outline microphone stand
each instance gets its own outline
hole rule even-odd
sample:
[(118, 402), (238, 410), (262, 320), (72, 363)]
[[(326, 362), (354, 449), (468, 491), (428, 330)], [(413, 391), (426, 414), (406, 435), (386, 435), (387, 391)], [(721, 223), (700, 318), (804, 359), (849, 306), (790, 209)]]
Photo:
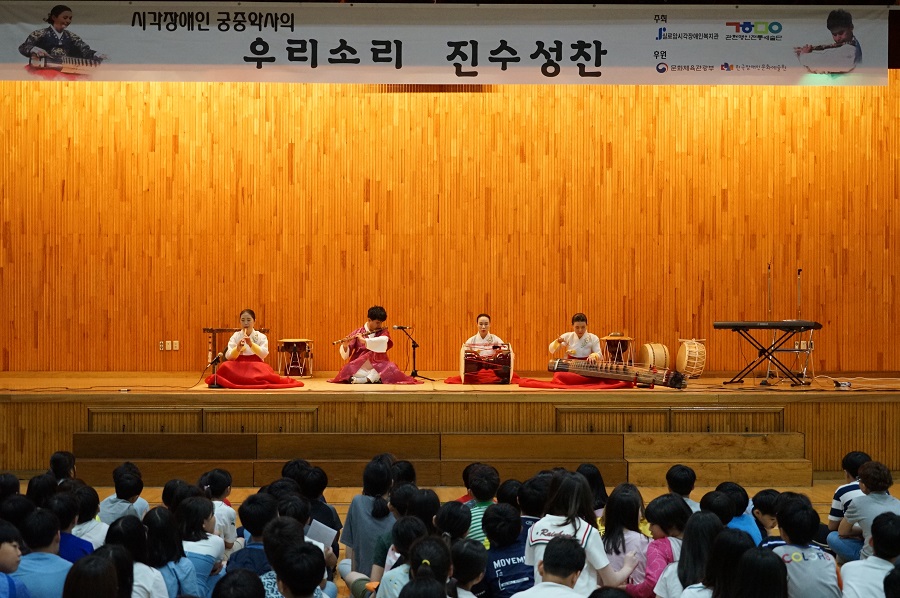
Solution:
[(415, 378), (420, 378), (424, 380), (435, 381), (434, 379), (423, 376), (418, 374), (416, 363), (416, 351), (419, 347), (419, 345), (415, 340), (409, 333), (406, 328), (400, 329), (410, 340), (412, 344), (412, 370), (409, 375)]
[(208, 388), (215, 389), (225, 388), (217, 383), (217, 371), (218, 365), (221, 360), (219, 354), (214, 359), (212, 364), (213, 368), (213, 383), (208, 384)]

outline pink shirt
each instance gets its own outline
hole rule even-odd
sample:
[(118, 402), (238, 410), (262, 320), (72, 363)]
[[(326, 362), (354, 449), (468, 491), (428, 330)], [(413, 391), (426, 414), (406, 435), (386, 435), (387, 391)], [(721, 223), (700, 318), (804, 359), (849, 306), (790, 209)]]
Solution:
[(668, 564), (675, 562), (677, 558), (673, 551), (673, 543), (677, 542), (680, 550), (681, 539), (667, 537), (652, 540), (647, 547), (647, 557), (644, 580), (640, 583), (627, 585), (625, 589), (630, 596), (637, 598), (654, 598), (654, 589), (662, 573)]

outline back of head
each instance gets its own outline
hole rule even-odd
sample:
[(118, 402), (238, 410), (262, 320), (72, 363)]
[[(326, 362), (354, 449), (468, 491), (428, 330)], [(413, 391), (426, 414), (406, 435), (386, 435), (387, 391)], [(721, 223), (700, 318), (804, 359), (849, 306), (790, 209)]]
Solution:
[(283, 551), (273, 559), (269, 559), (270, 563), (278, 578), (290, 591), (294, 597), (308, 597), (314, 594), (325, 574), (326, 568), (325, 558), (321, 550), (311, 544), (303, 542), (298, 545), (291, 545), (284, 547)]
[(875, 556), (893, 562), (900, 554), (900, 516), (892, 512), (886, 512), (880, 514), (874, 518), (871, 528), (872, 543)]
[(594, 500), (593, 507), (596, 511), (605, 507), (608, 496), (603, 478), (601, 472), (595, 465), (588, 463), (582, 463), (575, 471), (584, 476), (588, 483)]
[(142, 478), (131, 473), (123, 473), (114, 479), (116, 497), (122, 500), (130, 500), (138, 496), (142, 493), (144, 487)]
[(182, 541), (201, 541), (206, 539), (208, 534), (204, 528), (204, 524), (210, 517), (214, 515), (214, 508), (211, 501), (205, 497), (190, 497), (181, 502), (178, 507), (176, 513), (176, 521)]
[(182, 543), (174, 515), (166, 507), (156, 507), (147, 512), (142, 522), (147, 531), (147, 564), (152, 567), (160, 568), (171, 562), (176, 561), (185, 556)]
[(669, 491), (684, 496), (688, 496), (694, 489), (696, 482), (696, 475), (693, 469), (684, 465), (679, 464), (671, 467), (666, 474), (666, 479)]
[(673, 493), (668, 493), (655, 498), (647, 505), (645, 515), (648, 522), (657, 525), (668, 535), (677, 535), (684, 530), (692, 512), (681, 496)]
[(445, 585), (449, 576), (451, 567), (451, 557), (449, 548), (445, 542), (436, 536), (426, 536), (414, 542), (410, 548), (409, 560), (411, 577), (430, 577)]
[(699, 504), (702, 511), (712, 512), (718, 516), (723, 525), (727, 525), (734, 517), (735, 506), (732, 500), (727, 494), (717, 491), (712, 491), (706, 493), (701, 499)]
[(567, 524), (579, 526), (579, 519), (594, 527), (598, 527), (593, 507), (593, 500), (587, 480), (581, 474), (565, 471), (554, 473), (551, 483), (545, 508), (546, 514), (564, 517)]
[(804, 494), (791, 491), (786, 491), (779, 494), (775, 501), (775, 516), (788, 505), (797, 502), (799, 502), (811, 507), (812, 504), (809, 498)]
[[(278, 502), (272, 495), (264, 493), (256, 493), (248, 496), (239, 507), (238, 512), (241, 522), (245, 528), (253, 536), (262, 536), (265, 528), (268, 524), (278, 516)], [(307, 517), (308, 515), (308, 502), (307, 504)]]
[(756, 493), (752, 500), (754, 511), (759, 510), (761, 514), (773, 516), (777, 514), (776, 505), (780, 492), (774, 489), (765, 489)]
[(232, 484), (232, 477), (230, 473), (223, 469), (213, 469), (205, 474), (202, 479), (203, 483), (197, 483), (206, 493), (208, 498), (214, 499), (218, 499), (224, 496), (230, 488)]
[(58, 536), (60, 529), (60, 524), (57, 516), (47, 509), (41, 508), (37, 508), (24, 519), (20, 529), (23, 539), (29, 548), (36, 551), (46, 549), (52, 545), (54, 541)]
[(716, 487), (716, 491), (722, 492), (730, 497), (734, 506), (733, 517), (739, 517), (744, 513), (749, 505), (749, 498), (748, 494), (744, 488), (735, 482), (722, 482)]
[(588, 598), (630, 598), (630, 595), (625, 591), (620, 588), (606, 587), (604, 588), (598, 588), (591, 593)]
[(469, 483), (468, 488), (474, 498), (478, 501), (482, 502), (492, 500), (495, 496), (500, 484), (500, 479), (498, 471), (492, 466), (488, 465), (480, 465), (473, 468), (469, 476)]
[(68, 478), (73, 478), (75, 474), (75, 465), (76, 459), (73, 453), (66, 451), (59, 451), (50, 456), (50, 473), (58, 481)]
[(470, 539), (464, 539), (455, 543), (451, 548), (451, 560), (453, 567), (453, 577), (459, 585), (469, 584), (485, 573), (488, 557), (483, 543)]
[(501, 483), (497, 490), (496, 497), (497, 502), (507, 504), (519, 509), (518, 502), (518, 494), (522, 484), (520, 481), (513, 479), (507, 479)]
[(853, 451), (846, 454), (843, 458), (841, 464), (842, 468), (851, 478), (857, 478), (860, 466), (872, 460), (868, 454), (860, 451)]
[(363, 495), (374, 497), (371, 515), (376, 519), (381, 519), (385, 517), (390, 513), (387, 502), (384, 497), (390, 490), (392, 483), (392, 479), (390, 465), (386, 460), (376, 457), (369, 462), (366, 466), (363, 473)]
[(439, 508), (435, 518), (435, 522), (436, 532), (440, 533), (446, 540), (450, 543), (464, 537), (468, 533), (472, 519), (471, 510), (466, 504), (453, 501), (444, 504)]
[(98, 513), (100, 500), (98, 494), (94, 488), (86, 485), (81, 485), (72, 492), (78, 503), (78, 523), (83, 523), (88, 522), (94, 519)]
[(117, 544), (104, 544), (93, 553), (94, 556), (102, 558), (112, 563), (115, 569), (118, 583), (118, 598), (131, 598), (133, 585), (133, 581), (134, 561), (126, 548)]
[(61, 529), (65, 530), (77, 522), (79, 507), (77, 499), (70, 493), (56, 493), (48, 498), (45, 503), (46, 507), (56, 515), (60, 522)]
[(541, 517), (544, 513), (543, 509), (547, 501), (550, 485), (552, 478), (552, 474), (538, 474), (524, 482), (518, 493), (518, 499), (519, 507), (523, 515), (533, 517)]
[(416, 578), (404, 585), (399, 595), (399, 598), (447, 598), (447, 590), (445, 584), (429, 577)]
[(55, 477), (49, 474), (41, 474), (30, 479), (26, 491), (26, 497), (33, 502), (36, 506), (41, 507), (45, 506), (46, 500), (51, 496), (57, 492), (57, 481)]
[(418, 517), (410, 516), (403, 516), (396, 520), (392, 528), (391, 535), (393, 547), (398, 554), (405, 559), (408, 558), (410, 546), (417, 540), (428, 535), (428, 531), (425, 525)]
[(543, 557), (543, 566), (544, 576), (550, 575), (565, 578), (576, 572), (580, 572), (584, 568), (586, 559), (585, 550), (578, 541), (571, 537), (559, 536), (550, 540), (546, 546)]
[(311, 466), (309, 462), (303, 459), (293, 459), (293, 460), (286, 462), (281, 471), (281, 476), (284, 477), (294, 479), (297, 483), (302, 485), (302, 481), (307, 471)]
[(684, 529), (681, 553), (676, 570), (683, 588), (701, 581), (704, 577), (708, 560), (711, 553), (714, 540), (724, 527), (716, 514), (702, 511), (691, 514)]
[(19, 494), (20, 490), (20, 482), (17, 476), (11, 473), (2, 473), (0, 476), (0, 503), (10, 496)]
[(603, 517), (605, 526), (603, 536), (605, 551), (612, 554), (625, 554), (625, 531), (630, 530), (638, 533), (640, 522), (641, 514), (644, 509), (643, 500), (639, 490), (635, 485), (628, 483), (623, 483), (616, 486), (608, 498)]
[(900, 568), (895, 567), (885, 578), (883, 583), (883, 587), (885, 594), (885, 598), (900, 598)]
[(177, 512), (182, 502), (183, 502), (189, 498), (197, 498), (195, 497), (207, 498), (204, 492), (196, 485), (184, 483), (176, 486), (173, 493), (171, 505), (169, 507), (173, 512)]
[(869, 492), (885, 492), (892, 486), (893, 482), (891, 473), (889, 468), (881, 462), (871, 461), (860, 466), (858, 475), (860, 484), (865, 486)]
[(413, 484), (406, 483), (391, 487), (390, 495), (390, 499), (389, 503), (396, 513), (402, 516), (409, 514), (411, 507), (418, 493), (418, 488)]
[(62, 594), (62, 598), (81, 598), (88, 596), (95, 598), (118, 598), (118, 576), (115, 566), (111, 561), (100, 556), (88, 555), (75, 562), (66, 576)]
[(414, 465), (410, 461), (404, 460), (399, 460), (394, 462), (391, 466), (392, 477), (394, 485), (408, 483), (416, 484), (416, 473)]
[(259, 493), (271, 494), (277, 501), (286, 496), (302, 496), (299, 483), (291, 478), (286, 478), (282, 477), (272, 482), (259, 490)]
[(112, 475), (114, 482), (119, 477), (126, 474), (135, 476), (141, 478), (142, 474), (138, 466), (131, 462), (127, 461), (114, 468)]
[(304, 530), (304, 526), (294, 519), (287, 517), (275, 517), (265, 528), (263, 532), (263, 543), (266, 556), (270, 563), (276, 558), (280, 558), (279, 555), (283, 554), (287, 547), (299, 545), (305, 543)]
[(179, 479), (171, 479), (165, 483), (162, 492), (161, 498), (164, 505), (169, 509), (174, 511), (177, 506), (175, 502), (175, 497), (179, 489), (189, 485), (186, 481)]
[(266, 598), (266, 592), (260, 577), (253, 572), (246, 569), (239, 569), (229, 570), (216, 584), (211, 596), (214, 598)]
[(301, 494), (309, 500), (318, 500), (323, 494), (328, 485), (328, 477), (325, 471), (320, 467), (309, 467), (303, 473), (299, 481)]
[(482, 517), (482, 527), (489, 541), (492, 548), (502, 548), (513, 545), (517, 540), (522, 530), (521, 517), (517, 508), (505, 503), (498, 503), (487, 507)]
[(130, 515), (119, 518), (110, 525), (106, 537), (106, 544), (117, 544), (126, 548), (136, 563), (137, 562), (147, 564), (147, 541), (146, 532), (143, 524), (139, 518), (133, 515)]
[(703, 584), (713, 589), (713, 598), (725, 598), (733, 594), (735, 574), (741, 556), (748, 550), (755, 547), (755, 543), (749, 534), (742, 530), (724, 528), (716, 537), (713, 543), (712, 550), (708, 560), (703, 578)]
[(11, 523), (21, 531), (25, 518), (37, 508), (34, 503), (24, 496), (20, 495), (12, 495), (0, 504), (0, 518)]
[(428, 489), (419, 489), (414, 496), (412, 501), (408, 509), (408, 515), (414, 516), (420, 519), (426, 527), (429, 533), (434, 533), (435, 530), (434, 519), (441, 506), (440, 500), (434, 490)]
[(15, 543), (22, 547), (24, 543), (20, 532), (18, 528), (10, 522), (0, 519), (0, 544), (9, 543)]
[(734, 598), (788, 598), (786, 565), (778, 555), (766, 548), (755, 547), (746, 551), (740, 558), (734, 584), (735, 589)]
[(791, 501), (781, 509), (776, 516), (779, 528), (785, 538), (789, 543), (801, 546), (809, 545), (815, 537), (819, 528), (820, 518), (814, 508), (800, 501)]
[(469, 488), (470, 478), (471, 473), (474, 468), (484, 464), (479, 462), (472, 462), (465, 466), (462, 472), (462, 479), (464, 488)]

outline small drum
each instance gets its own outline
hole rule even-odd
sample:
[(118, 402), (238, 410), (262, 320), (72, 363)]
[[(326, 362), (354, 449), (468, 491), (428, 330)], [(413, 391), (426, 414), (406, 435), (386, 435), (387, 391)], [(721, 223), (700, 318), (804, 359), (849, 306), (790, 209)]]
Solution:
[(699, 378), (703, 372), (705, 367), (707, 354), (706, 347), (701, 343), (706, 339), (679, 339), (682, 343), (677, 355), (676, 362), (676, 370), (684, 375), (688, 378)]
[(312, 377), (313, 371), (313, 341), (310, 339), (278, 339), (277, 351), (279, 354), (279, 359), (278, 370), (283, 371), (285, 376), (292, 376), (306, 378)]
[(634, 339), (626, 336), (620, 332), (611, 332), (610, 334), (601, 338), (605, 345), (601, 347), (602, 358), (606, 361), (617, 363), (628, 363), (633, 362), (633, 352), (630, 344)]
[(649, 368), (654, 368), (665, 370), (669, 369), (671, 364), (670, 359), (670, 354), (667, 346), (660, 343), (646, 343), (638, 351), (638, 363)]
[(473, 374), (485, 369), (492, 370), (502, 384), (508, 384), (512, 378), (513, 366), (513, 355), (509, 345), (505, 344), (492, 347), (485, 345), (470, 345), (464, 344), (461, 350), (460, 377), (463, 382), (466, 374)]

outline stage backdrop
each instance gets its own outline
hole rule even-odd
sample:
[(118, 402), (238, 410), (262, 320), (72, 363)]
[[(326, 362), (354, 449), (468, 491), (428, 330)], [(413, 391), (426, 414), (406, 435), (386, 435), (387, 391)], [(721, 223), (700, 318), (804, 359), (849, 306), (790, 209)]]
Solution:
[[(4, 331), (0, 360), (3, 370), (199, 370), (207, 363), (206, 326), (237, 325), (241, 308), (253, 307), (272, 338), (314, 338), (317, 369), (336, 370), (340, 360), (331, 343), (362, 323), (370, 304), (386, 306), (390, 324), (415, 325), (419, 369), (454, 369), (461, 341), (475, 332), (475, 314), (491, 312), (494, 332), (514, 344), (521, 369), (545, 369), (548, 342), (567, 329), (573, 312), (586, 311), (594, 333), (624, 332), (642, 343), (665, 342), (675, 354), (678, 338), (707, 338), (710, 370), (737, 370), (752, 356), (733, 332), (712, 330), (713, 320), (767, 319), (767, 268), (772, 265), (773, 318), (814, 318), (825, 326), (815, 339), (814, 371), (900, 370), (896, 341), (900, 180), (900, 75), (893, 70), (887, 87), (547, 86), (424, 87), (298, 84), (0, 82), (0, 142), (6, 160), (0, 172), (0, 325)], [(409, 342), (396, 331), (393, 357), (409, 370)], [(160, 340), (180, 340), (180, 351), (158, 351)], [(798, 268), (802, 294), (798, 314)]]

